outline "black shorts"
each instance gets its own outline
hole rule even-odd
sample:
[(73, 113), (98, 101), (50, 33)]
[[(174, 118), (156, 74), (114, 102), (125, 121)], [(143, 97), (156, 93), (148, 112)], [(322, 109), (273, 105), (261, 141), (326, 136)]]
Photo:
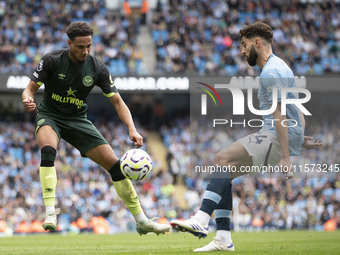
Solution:
[(81, 155), (86, 158), (85, 153), (89, 150), (99, 145), (108, 143), (105, 139), (99, 132), (90, 120), (85, 117), (65, 118), (57, 118), (48, 114), (43, 113), (39, 112), (37, 115), (35, 124), (36, 126), (35, 134), (37, 134), (39, 128), (45, 125), (51, 126), (56, 133), (58, 135), (59, 139), (63, 139), (80, 151)]

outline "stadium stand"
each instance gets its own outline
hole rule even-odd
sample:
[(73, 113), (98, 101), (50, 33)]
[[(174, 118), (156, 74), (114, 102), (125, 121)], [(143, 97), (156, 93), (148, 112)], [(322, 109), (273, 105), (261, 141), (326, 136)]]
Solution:
[(201, 75), (252, 75), (258, 73), (258, 69), (249, 68), (239, 53), (239, 42), (238, 33), (241, 27), (256, 20), (268, 22), (274, 29), (274, 52), (286, 61), (296, 75), (320, 75), (328, 73), (338, 73), (340, 69), (339, 47), (340, 31), (339, 13), (340, 9), (340, 1), (247, 1), (241, 0), (225, 1), (221, 0), (209, 1), (193, 1), (170, 0), (160, 5), (160, 12), (153, 16), (152, 29), (152, 35), (156, 45), (157, 63), (157, 71), (161, 73), (170, 72), (188, 74), (197, 73)]
[(67, 46), (67, 37), (64, 32), (69, 23), (74, 21), (83, 20), (92, 24), (95, 29), (93, 39), (94, 45), (93, 54), (101, 58), (108, 67), (112, 75), (115, 76), (130, 74), (140, 75), (145, 72), (142, 62), (142, 53), (137, 44), (137, 36), (139, 32), (139, 28), (138, 19), (130, 18), (119, 13), (110, 12), (106, 9), (104, 1), (82, 1), (81, 8), (79, 8), (79, 1), (68, 2), (60, 1), (21, 1), (1, 1), (0, 10), (1, 33), (0, 40), (0, 72), (16, 74), (19, 73), (31, 74), (42, 56), (50, 51), (62, 48)]
[[(317, 2), (293, 1), (268, 1), (264, 2), (237, 0), (227, 2), (222, 0), (210, 1), (181, 1), (177, 0), (159, 1), (158, 8), (152, 11), (152, 26), (142, 26), (141, 17), (137, 15), (127, 15), (123, 12), (106, 10), (105, 1), (83, 1), (82, 7), (78, 9), (78, 1), (69, 2), (59, 1), (1, 1), (0, 10), (0, 21), (2, 26), (0, 40), (0, 73), (31, 73), (42, 56), (52, 50), (67, 46), (67, 39), (63, 32), (70, 21), (84, 20), (90, 22), (95, 28), (93, 53), (104, 61), (113, 76), (156, 74), (165, 74), (169, 72), (182, 74), (217, 75), (251, 75), (260, 71), (248, 67), (239, 54), (239, 44), (238, 31), (244, 24), (258, 20), (269, 22), (274, 29), (274, 51), (284, 59), (297, 75), (319, 75), (340, 72), (339, 48), (340, 32), (339, 14), (340, 10), (340, 1)], [(143, 48), (143, 52), (155, 52), (156, 65), (154, 71), (146, 68), (143, 59), (143, 54), (137, 42), (139, 36), (148, 38), (146, 34), (152, 37), (154, 43), (149, 43), (149, 48)], [(148, 62), (152, 58), (144, 58)], [(139, 35), (142, 28), (143, 34)]]

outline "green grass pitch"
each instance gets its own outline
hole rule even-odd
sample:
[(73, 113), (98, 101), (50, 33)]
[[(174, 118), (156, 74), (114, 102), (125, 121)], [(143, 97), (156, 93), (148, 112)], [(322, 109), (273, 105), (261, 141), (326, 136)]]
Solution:
[[(98, 235), (89, 234), (77, 235), (61, 235), (53, 234), (22, 236), (6, 237), (0, 238), (0, 254), (32, 254), (36, 255), (43, 254), (79, 254), (83, 255), (112, 254), (131, 254), (135, 255), (140, 254), (193, 254), (192, 250), (199, 247), (203, 246), (212, 240), (214, 233), (210, 233), (206, 239), (199, 239), (187, 233), (173, 233), (159, 236), (152, 234), (140, 237), (136, 234)], [(246, 232), (232, 233), (233, 240), (235, 245), (235, 253), (240, 254), (287, 254), (291, 255), (296, 254), (340, 254), (340, 232), (281, 231), (283, 232)], [(211, 252), (211, 254), (216, 254), (216, 252)]]

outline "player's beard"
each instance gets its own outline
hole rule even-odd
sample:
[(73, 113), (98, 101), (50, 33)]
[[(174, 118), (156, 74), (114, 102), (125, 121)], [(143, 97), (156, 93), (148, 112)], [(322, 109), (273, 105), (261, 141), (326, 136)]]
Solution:
[(258, 55), (254, 46), (253, 44), (251, 47), (250, 53), (249, 51), (249, 56), (247, 57), (247, 61), (250, 66), (255, 66), (256, 64), (256, 60), (257, 62)]

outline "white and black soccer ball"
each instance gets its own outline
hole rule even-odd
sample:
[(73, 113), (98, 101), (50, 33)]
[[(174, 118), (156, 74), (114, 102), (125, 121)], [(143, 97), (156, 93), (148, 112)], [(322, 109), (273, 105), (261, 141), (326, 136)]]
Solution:
[(148, 153), (141, 149), (130, 149), (132, 150), (128, 150), (121, 158), (121, 162), (120, 164), (121, 170), (122, 172), (125, 177), (134, 181), (139, 181), (144, 179), (148, 176), (152, 169), (152, 162), (151, 158)]

